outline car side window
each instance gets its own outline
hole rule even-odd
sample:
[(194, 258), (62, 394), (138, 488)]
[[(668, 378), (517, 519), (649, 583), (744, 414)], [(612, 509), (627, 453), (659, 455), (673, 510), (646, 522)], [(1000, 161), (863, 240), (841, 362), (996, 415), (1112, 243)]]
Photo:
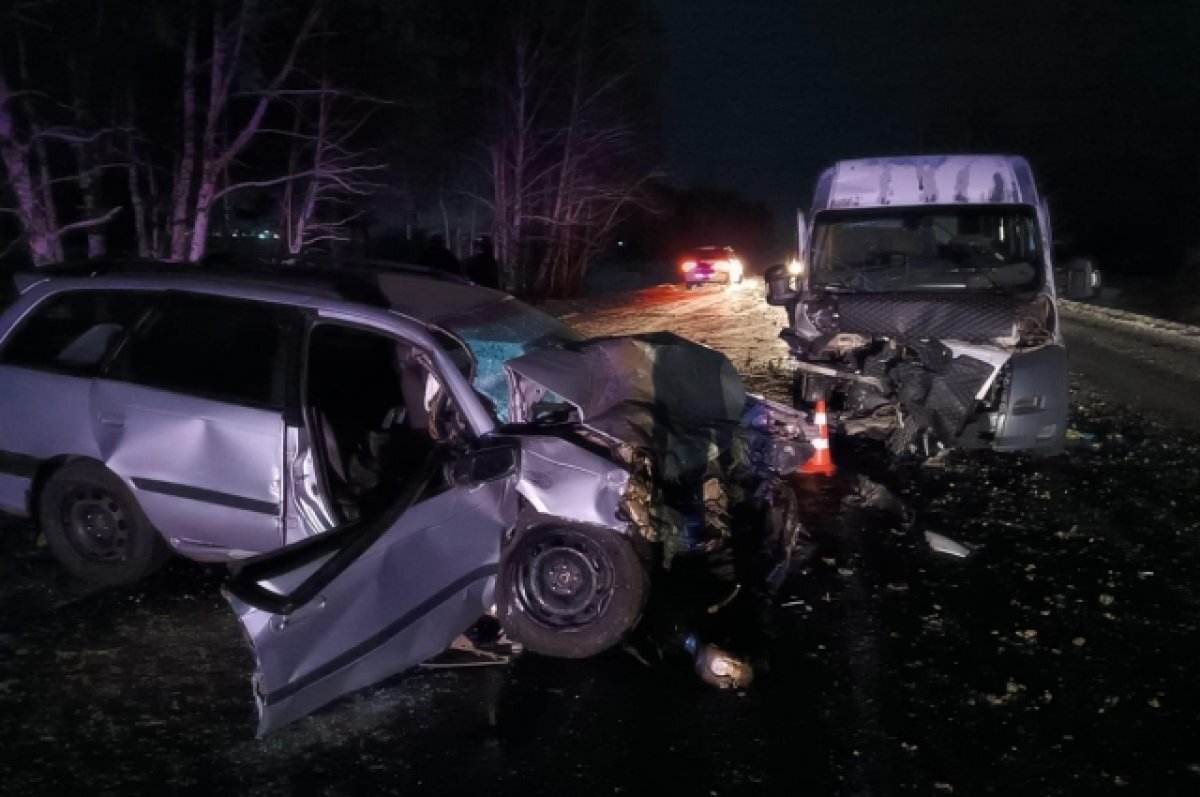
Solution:
[(82, 375), (94, 375), (105, 357), (121, 338), (121, 333), (132, 326), (148, 306), (148, 299), (144, 294), (103, 290), (75, 290), (52, 295), (35, 307), (10, 337), (0, 353), (0, 363)]
[(196, 295), (172, 297), (158, 307), (122, 348), (109, 371), (110, 377), (156, 388), (255, 407), (279, 409), (284, 406), (286, 387), (285, 343), (294, 313), (286, 307), (265, 303)]

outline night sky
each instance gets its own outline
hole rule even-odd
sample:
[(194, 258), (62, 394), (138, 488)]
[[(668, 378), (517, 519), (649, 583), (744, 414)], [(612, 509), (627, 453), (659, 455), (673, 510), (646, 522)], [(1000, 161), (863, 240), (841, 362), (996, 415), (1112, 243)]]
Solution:
[(782, 220), (790, 207), (807, 206), (817, 171), (838, 158), (919, 152), (996, 150), (1029, 156), (1050, 199), (1057, 234), (1135, 266), (1147, 258), (1178, 258), (1187, 245), (1196, 243), (1200, 214), (1200, 114), (1196, 85), (1200, 75), (1200, 4), (1185, 2), (983, 2), (847, 0), (658, 0), (665, 28), (664, 133), (667, 164), (680, 179), (730, 187), (770, 203)]

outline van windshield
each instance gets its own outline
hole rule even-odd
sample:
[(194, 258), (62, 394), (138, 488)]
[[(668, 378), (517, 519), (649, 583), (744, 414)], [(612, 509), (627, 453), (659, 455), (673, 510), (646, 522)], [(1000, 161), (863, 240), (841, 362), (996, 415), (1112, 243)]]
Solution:
[(973, 290), (999, 290), (1012, 293), (1032, 291), (1040, 287), (1043, 273), (1040, 235), (1034, 210), (1026, 205), (954, 205), (867, 209), (845, 209), (820, 212), (814, 219), (812, 255), (812, 286), (862, 292)]

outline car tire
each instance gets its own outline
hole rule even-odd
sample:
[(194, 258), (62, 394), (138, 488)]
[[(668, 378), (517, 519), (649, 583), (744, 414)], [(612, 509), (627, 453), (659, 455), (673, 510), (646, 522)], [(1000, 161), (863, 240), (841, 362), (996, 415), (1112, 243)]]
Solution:
[(80, 579), (97, 586), (115, 586), (135, 583), (159, 568), (170, 557), (170, 549), (145, 516), (136, 500), (119, 477), (100, 464), (85, 460), (76, 460), (63, 465), (50, 476), (40, 493), (38, 503), (39, 524), (52, 553), (67, 570)]
[(649, 571), (630, 539), (610, 530), (576, 525), (549, 525), (530, 528), (522, 533), (502, 552), (497, 587), (497, 613), (509, 636), (536, 653), (559, 658), (584, 658), (596, 655), (620, 642), (640, 621), (649, 590)]

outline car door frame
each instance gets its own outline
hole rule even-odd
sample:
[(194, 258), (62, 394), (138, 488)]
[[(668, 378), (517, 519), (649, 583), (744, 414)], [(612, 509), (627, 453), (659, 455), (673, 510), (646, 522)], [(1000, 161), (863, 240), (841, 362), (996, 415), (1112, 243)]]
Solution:
[[(403, 319), (321, 312), (312, 325), (335, 323), (395, 339), (422, 352), (433, 375), (456, 403), (469, 428), (469, 446), (454, 461), (446, 448), (437, 446), (412, 482), (406, 484), (391, 508), (375, 518), (348, 523), (315, 537), (233, 565), (233, 575), (223, 590), (242, 626), (257, 661), (254, 683), (260, 734), (304, 716), (339, 697), (393, 675), (440, 651), (491, 605), (503, 536), (518, 518), (519, 442), (495, 437), (490, 417), (448, 355), (441, 351), (430, 332)], [(507, 467), (491, 470), (476, 481), (455, 471), (454, 464), (502, 447), (512, 455)], [(420, 586), (403, 596), (396, 594), (397, 575), (390, 568), (407, 564), (420, 573)], [(437, 469), (448, 475), (449, 489), (421, 501), (427, 478)], [(438, 561), (413, 562), (396, 556), (414, 551), (439, 556)], [(363, 604), (363, 594), (385, 594), (392, 598)], [(456, 534), (449, 540), (436, 540), (435, 535)], [(483, 424), (471, 416), (482, 413)]]

